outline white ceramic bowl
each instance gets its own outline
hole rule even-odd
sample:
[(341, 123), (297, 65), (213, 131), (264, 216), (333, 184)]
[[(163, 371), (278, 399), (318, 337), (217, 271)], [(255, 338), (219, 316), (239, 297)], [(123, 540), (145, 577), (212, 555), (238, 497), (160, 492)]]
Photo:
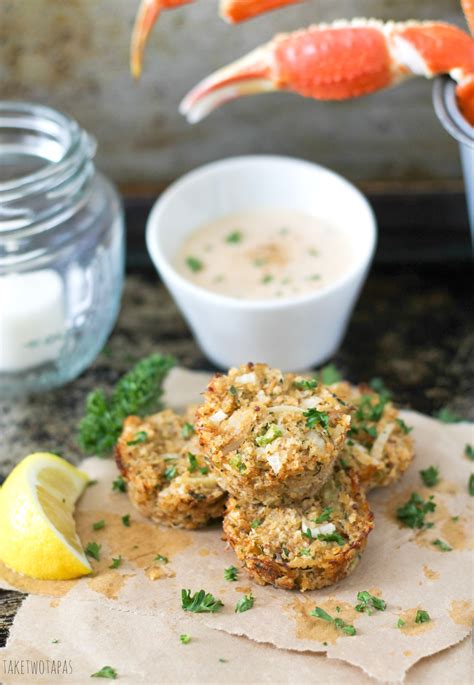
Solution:
[[(376, 245), (376, 222), (369, 203), (356, 188), (340, 176), (316, 164), (292, 158), (262, 155), (231, 158), (206, 165), (187, 174), (169, 187), (158, 199), (148, 219), (146, 239), (149, 253), (163, 280), (172, 294), (206, 355), (219, 367), (226, 368), (250, 361), (261, 361), (285, 370), (302, 370), (326, 361), (335, 353), (343, 337), (352, 310), (368, 270)], [(352, 245), (353, 257), (351, 268), (336, 282), (311, 293), (286, 299), (252, 300), (237, 299), (217, 294), (194, 285), (177, 272), (174, 263), (178, 250), (188, 234), (202, 225), (224, 215), (257, 208), (262, 209), (292, 209), (325, 219), (344, 231)]]

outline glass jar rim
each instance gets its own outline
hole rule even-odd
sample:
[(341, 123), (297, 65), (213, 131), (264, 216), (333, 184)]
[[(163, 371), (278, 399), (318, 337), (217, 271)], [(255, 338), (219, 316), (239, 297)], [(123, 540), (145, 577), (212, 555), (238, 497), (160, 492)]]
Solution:
[(3, 151), (15, 155), (19, 159), (36, 158), (41, 166), (33, 171), (18, 174), (7, 180), (0, 180), (0, 233), (7, 231), (24, 228), (37, 219), (28, 207), (23, 206), (22, 200), (43, 194), (48, 198), (65, 197), (71, 190), (85, 182), (93, 170), (92, 160), (96, 150), (96, 140), (85, 132), (74, 119), (63, 113), (44, 105), (13, 101), (1, 101), (0, 106), (0, 158)]

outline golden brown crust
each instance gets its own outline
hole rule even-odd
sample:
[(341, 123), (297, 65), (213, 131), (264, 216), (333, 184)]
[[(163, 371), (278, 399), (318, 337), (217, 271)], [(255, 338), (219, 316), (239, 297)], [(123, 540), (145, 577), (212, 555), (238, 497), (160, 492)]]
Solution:
[(366, 546), (368, 536), (373, 527), (373, 516), (356, 476), (337, 467), (333, 475), (317, 495), (286, 507), (271, 507), (243, 502), (230, 497), (224, 521), (224, 531), (226, 538), (251, 577), (260, 584), (271, 584), (278, 588), (308, 590), (323, 588), (337, 582), (353, 570)]
[(215, 476), (211, 473), (201, 452), (198, 439), (193, 430), (188, 427), (194, 418), (194, 408), (190, 408), (185, 416), (179, 416), (169, 409), (143, 419), (135, 416), (127, 417), (116, 448), (116, 461), (119, 469), (127, 483), (127, 490), (130, 500), (143, 515), (166, 525), (192, 529), (204, 526), (211, 520), (223, 516), (226, 495), (218, 485)]
[(399, 480), (411, 463), (414, 456), (413, 442), (409, 433), (409, 429), (399, 417), (399, 412), (393, 404), (366, 385), (354, 386), (346, 382), (340, 382), (329, 387), (342, 400), (350, 404), (352, 419), (351, 429), (340, 455), (355, 471), (363, 487), (368, 491), (376, 487), (387, 486)]
[[(264, 364), (250, 364), (229, 370), (227, 375), (215, 375), (204, 395), (205, 403), (197, 412), (196, 426), (202, 447), (222, 487), (234, 495), (247, 501), (261, 502), (270, 505), (280, 505), (286, 502), (298, 501), (318, 490), (329, 477), (350, 425), (349, 413), (328, 389), (320, 385), (316, 387), (301, 387), (302, 378), (293, 374), (285, 374)], [(308, 414), (312, 410), (316, 415), (311, 423)]]

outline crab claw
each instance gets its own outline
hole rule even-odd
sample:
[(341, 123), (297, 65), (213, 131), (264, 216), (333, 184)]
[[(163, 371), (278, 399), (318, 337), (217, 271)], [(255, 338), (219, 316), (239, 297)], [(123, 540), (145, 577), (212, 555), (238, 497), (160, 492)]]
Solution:
[(302, 0), (221, 0), (220, 7), (220, 16), (227, 21), (231, 23), (236, 23), (244, 21), (263, 13), (283, 7), (287, 5), (294, 4), (302, 2)]
[(461, 86), (474, 71), (474, 41), (465, 33), (456, 27), (447, 24), (432, 22), (385, 23), (374, 20), (355, 20), (351, 22), (340, 21), (330, 25), (312, 26), (305, 30), (277, 36), (269, 43), (253, 51), (243, 58), (211, 75), (195, 87), (182, 101), (180, 110), (192, 124), (199, 121), (217, 107), (240, 96), (275, 90), (287, 90), (304, 96), (324, 100), (341, 100), (365, 95), (395, 84), (410, 76), (421, 75), (429, 78), (440, 73), (449, 73)]
[(135, 21), (131, 39), (130, 58), (130, 69), (134, 78), (139, 78), (141, 74), (145, 47), (150, 33), (162, 10), (171, 9), (191, 2), (194, 0), (141, 0), (138, 12)]
[(464, 12), (465, 17), (471, 32), (471, 34), (474, 34), (474, 0), (461, 0), (461, 5)]

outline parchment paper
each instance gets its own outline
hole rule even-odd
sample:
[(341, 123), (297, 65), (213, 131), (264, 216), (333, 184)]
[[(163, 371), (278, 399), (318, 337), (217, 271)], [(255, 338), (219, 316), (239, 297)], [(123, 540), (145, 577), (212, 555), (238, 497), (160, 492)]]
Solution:
[[(77, 661), (77, 673), (90, 673), (104, 665), (122, 665), (123, 674), (145, 682), (157, 682), (153, 676), (156, 659), (160, 664), (160, 682), (216, 682), (228, 678), (227, 665), (218, 661), (221, 649), (229, 649), (242, 674), (231, 682), (265, 682), (266, 673), (274, 673), (273, 682), (348, 682), (341, 660), (358, 667), (379, 681), (400, 682), (415, 662), (458, 643), (469, 633), (472, 619), (472, 500), (466, 486), (473, 466), (464, 455), (465, 444), (473, 442), (472, 424), (447, 425), (413, 412), (403, 412), (403, 418), (413, 429), (417, 457), (412, 468), (394, 488), (377, 490), (370, 498), (377, 524), (361, 562), (352, 576), (332, 588), (303, 594), (256, 586), (241, 569), (237, 583), (224, 582), (222, 569), (237, 562), (232, 550), (225, 547), (219, 525), (197, 532), (171, 530), (152, 525), (135, 513), (126, 495), (111, 492), (111, 483), (117, 474), (112, 460), (87, 459), (82, 466), (98, 483), (87, 490), (78, 507), (77, 520), (83, 544), (95, 539), (101, 546), (101, 562), (94, 562), (95, 576), (65, 583), (32, 582), (0, 568), (0, 585), (52, 596), (56, 598), (28, 597), (17, 618), (6, 653), (51, 653), (50, 646), (68, 645), (69, 656)], [(433, 493), (437, 505), (434, 528), (419, 534), (398, 525), (393, 512), (415, 490), (426, 497)], [(208, 377), (176, 369), (167, 381), (167, 405), (178, 408), (197, 399)], [(180, 607), (180, 588), (206, 589), (226, 604), (220, 614), (186, 615)], [(339, 605), (339, 616), (355, 625), (358, 635), (350, 637), (337, 632), (331, 625), (308, 616), (317, 604), (333, 615)], [(360, 589), (379, 594), (388, 602), (387, 610), (370, 616), (353, 611)], [(439, 466), (442, 480), (436, 488), (423, 488), (418, 471), (431, 465)], [(235, 601), (252, 590), (256, 606), (249, 612), (234, 614)], [(183, 675), (183, 649), (197, 669), (195, 680)], [(417, 608), (429, 611), (431, 622), (417, 625), (413, 621)], [(47, 635), (39, 626), (45, 620), (52, 638), (62, 642), (40, 647)], [(430, 542), (439, 537), (453, 547), (452, 552), (442, 552)], [(182, 645), (177, 637), (181, 631), (197, 637), (188, 645)], [(124, 560), (120, 569), (108, 569), (112, 558), (121, 554)], [(330, 667), (330, 674), (316, 680), (311, 658), (316, 669)], [(105, 529), (93, 532), (92, 523), (104, 517)], [(157, 553), (170, 557), (169, 565), (153, 561)], [(131, 513), (131, 528), (122, 525), (121, 515)], [(407, 621), (403, 630), (395, 627), (400, 616)], [(351, 670), (350, 681), (357, 683), (357, 671)], [(324, 651), (333, 662), (316, 655)], [(230, 636), (247, 636), (246, 641)]]

